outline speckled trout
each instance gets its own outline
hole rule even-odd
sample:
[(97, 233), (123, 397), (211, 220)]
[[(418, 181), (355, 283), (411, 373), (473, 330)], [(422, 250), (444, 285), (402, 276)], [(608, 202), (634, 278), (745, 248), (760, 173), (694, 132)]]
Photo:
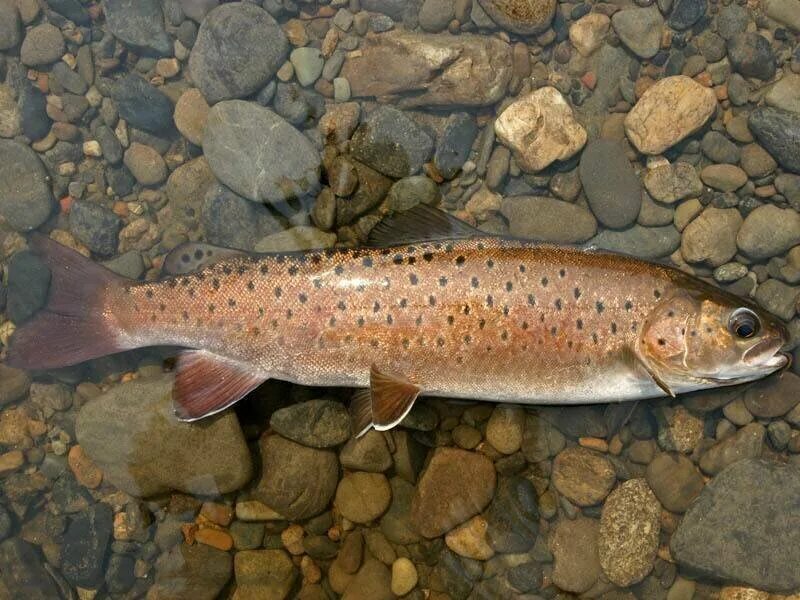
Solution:
[[(25, 368), (56, 368), (123, 350), (155, 345), (175, 345), (187, 348), (177, 359), (174, 396), (177, 416), (189, 421), (222, 411), (270, 377), (305, 385), (361, 387), (353, 402), (356, 432), (388, 429), (404, 418), (419, 395), (539, 404), (573, 404), (643, 399), (750, 381), (786, 366), (789, 357), (780, 351), (787, 339), (786, 327), (759, 307), (673, 268), (620, 255), (490, 236), (435, 209), (421, 207), (385, 218), (371, 233), (371, 247), (252, 255), (230, 255), (192, 271), (153, 282), (128, 281), (41, 235), (30, 243), (51, 267), (52, 278), (47, 307), (16, 330), (7, 362)], [(168, 261), (191, 263), (214, 253), (200, 246), (181, 248)]]

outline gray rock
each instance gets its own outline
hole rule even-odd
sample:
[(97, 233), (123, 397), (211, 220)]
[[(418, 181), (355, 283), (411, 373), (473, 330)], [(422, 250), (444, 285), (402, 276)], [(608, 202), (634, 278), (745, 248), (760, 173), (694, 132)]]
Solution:
[(247, 96), (261, 89), (274, 75), (286, 59), (289, 45), (285, 34), (272, 16), (255, 4), (244, 2), (236, 2), (219, 6), (206, 15), (201, 25), (189, 59), (189, 69), (195, 83), (210, 104), (229, 99)]
[(722, 134), (716, 131), (709, 131), (703, 138), (701, 145), (701, 149), (704, 155), (715, 163), (732, 164), (738, 163), (740, 158), (740, 152), (739, 147)]
[(598, 552), (599, 521), (581, 516), (573, 520), (563, 519), (558, 521), (550, 539), (550, 547), (554, 559), (552, 581), (562, 590), (579, 594), (586, 592), (595, 585), (602, 573)]
[(268, 224), (273, 220), (264, 206), (250, 201), (240, 196), (221, 184), (211, 185), (206, 194), (202, 205), (200, 217), (207, 239), (210, 243), (223, 247), (252, 251), (259, 239), (267, 233)]
[(499, 478), (495, 495), (485, 514), (487, 525), (487, 540), (496, 552), (511, 553), (523, 553), (529, 551), (535, 542), (539, 532), (539, 521), (538, 498), (534, 486), (527, 478), (517, 476)]
[(135, 280), (140, 278), (145, 273), (145, 267), (143, 262), (141, 253), (135, 250), (131, 250), (103, 263), (106, 268), (124, 277)]
[(668, 511), (680, 514), (686, 511), (694, 500), (704, 488), (704, 481), (702, 476), (691, 460), (679, 453), (661, 453), (647, 465), (646, 479), (659, 501)]
[(308, 46), (297, 48), (291, 52), (290, 58), (291, 63), (294, 68), (295, 77), (302, 86), (310, 86), (319, 78), (322, 72), (325, 60), (320, 50), (313, 47)]
[(792, 247), (800, 243), (800, 215), (794, 209), (781, 209), (774, 205), (769, 204), (758, 207), (748, 214), (739, 230), (737, 237), (737, 244), (740, 250), (748, 256), (754, 259), (759, 260), (782, 254)]
[(723, 38), (709, 29), (707, 29), (695, 39), (697, 46), (701, 53), (708, 63), (715, 63), (722, 60), (726, 54), (726, 44)]
[(769, 41), (759, 34), (751, 32), (736, 34), (727, 41), (728, 57), (735, 71), (746, 77), (752, 77), (764, 80), (771, 79), (775, 73), (775, 59)]
[(424, 0), (419, 12), (419, 22), (420, 26), (424, 31), (432, 33), (437, 33), (445, 30), (450, 22), (455, 18), (455, 13), (454, 0)]
[(71, 208), (69, 218), (69, 225), (71, 233), (92, 251), (103, 256), (113, 255), (117, 250), (119, 232), (122, 227), (122, 219), (109, 209), (92, 201), (76, 201)]
[(710, 206), (688, 224), (683, 231), (683, 235), (681, 243), (681, 252), (683, 257), (687, 262), (694, 263), (704, 262), (710, 266), (715, 267), (723, 265), (734, 257), (737, 251), (736, 237), (742, 223), (742, 217), (736, 208), (721, 209)]
[(340, 403), (322, 399), (295, 404), (275, 411), (270, 418), (270, 427), (276, 432), (289, 439), (309, 447), (318, 448), (327, 448), (336, 446), (345, 442), (350, 436), (350, 417), (346, 408)]
[(646, 228), (636, 224), (623, 231), (609, 230), (604, 230), (590, 240), (587, 244), (597, 248), (630, 255), (646, 259), (653, 259), (668, 256), (680, 246), (681, 239), (680, 232), (672, 225)]
[(161, 555), (155, 565), (155, 575), (153, 587), (148, 593), (149, 597), (160, 600), (180, 600), (188, 597), (194, 600), (215, 600), (229, 580), (233, 571), (233, 557), (230, 553), (221, 551), (203, 544), (190, 545), (181, 543), (168, 552)]
[(74, 585), (86, 588), (95, 588), (103, 580), (105, 555), (112, 536), (113, 515), (111, 507), (107, 504), (97, 503), (73, 517), (64, 535), (61, 570), (68, 581)]
[(601, 139), (589, 143), (582, 153), (579, 168), (580, 178), (591, 209), (599, 222), (608, 227), (617, 229), (627, 227), (635, 222), (640, 211), (642, 200), (642, 186), (625, 154), (622, 144), (614, 140)]
[(265, 236), (255, 244), (254, 251), (259, 252), (281, 252), (302, 251), (314, 249), (332, 248), (336, 241), (336, 234), (324, 232), (314, 227), (308, 226), (297, 226)]
[(289, 519), (304, 519), (317, 515), (327, 508), (335, 492), (338, 480), (338, 461), (335, 452), (307, 447), (277, 435), (264, 435), (259, 442), (262, 461), (262, 474), (260, 482), (254, 492), (255, 497)]
[(293, 125), (297, 126), (301, 126), (306, 124), (312, 116), (313, 108), (309, 101), (309, 95), (298, 85), (294, 83), (277, 83), (273, 103), (274, 111)]
[(201, 495), (217, 495), (237, 490), (250, 480), (252, 472), (251, 458), (235, 414), (229, 411), (196, 424), (179, 422), (173, 414), (171, 393), (174, 379), (171, 375), (136, 380), (116, 386), (84, 405), (76, 421), (76, 435), (81, 446), (102, 471), (107, 482), (134, 496), (150, 496), (174, 490)]
[(112, 34), (123, 42), (142, 52), (158, 56), (170, 56), (172, 52), (172, 43), (166, 32), (161, 4), (158, 0), (105, 0), (103, 6), (107, 24)]
[(508, 219), (511, 235), (524, 238), (557, 243), (578, 243), (586, 241), (594, 235), (597, 229), (597, 224), (593, 215), (587, 210), (577, 205), (546, 197), (530, 196), (514, 196), (503, 199), (500, 212)]
[(786, 197), (789, 202), (795, 210), (800, 209), (800, 176), (784, 173), (777, 176), (774, 181), (774, 184), (779, 193)]
[(111, 92), (111, 96), (116, 104), (120, 117), (126, 120), (131, 126), (156, 134), (162, 134), (173, 129), (173, 104), (165, 94), (137, 75), (130, 74), (115, 82)]
[(765, 11), (767, 16), (783, 24), (796, 31), (800, 31), (800, 14), (797, 3), (793, 0), (769, 0), (765, 5)]
[(0, 587), (9, 599), (42, 600), (48, 600), (61, 597), (55, 583), (43, 565), (35, 546), (26, 542), (19, 538), (12, 538), (0, 544), (0, 564), (4, 565), (0, 573)]
[(55, 89), (62, 88), (68, 92), (74, 94), (81, 95), (85, 94), (88, 89), (88, 85), (84, 79), (77, 72), (72, 70), (65, 62), (60, 61), (53, 65), (50, 75), (52, 79), (51, 84)]
[[(27, 394), (31, 384), (31, 378), (27, 371), (10, 367), (5, 365), (0, 365), (0, 407), (19, 401)], [(0, 541), (6, 538), (10, 528), (4, 526), (8, 517), (4, 517), (2, 511), (0, 511)], [(2, 535), (5, 531), (6, 535)]]
[(204, 140), (204, 151), (212, 171), (219, 180), (240, 195), (256, 202), (278, 202), (315, 193), (319, 186), (320, 157), (313, 145), (308, 139), (275, 113), (256, 104), (238, 100), (219, 102), (210, 110)]
[(392, 498), (390, 506), (386, 513), (381, 517), (380, 530), (390, 542), (397, 544), (411, 544), (419, 542), (421, 538), (415, 527), (411, 517), (411, 505), (415, 489), (413, 485), (401, 477), (395, 477), (390, 480), (391, 494)]
[(720, 12), (717, 18), (717, 25), (719, 34), (726, 40), (731, 38), (737, 34), (744, 33), (750, 20), (750, 14), (747, 8), (736, 3), (732, 3), (720, 8)]
[(654, 201), (647, 193), (643, 193), (642, 198), (642, 205), (637, 220), (639, 224), (645, 227), (654, 227), (667, 225), (674, 222), (675, 211), (671, 205)]
[(109, 559), (105, 577), (106, 584), (110, 592), (117, 594), (121, 594), (131, 589), (136, 580), (134, 571), (135, 565), (135, 559), (132, 555), (113, 553)]
[(672, 9), (667, 24), (674, 29), (680, 30), (684, 30), (689, 28), (697, 22), (705, 13), (707, 8), (707, 4), (706, 0), (675, 0), (672, 5)]
[(0, 213), (16, 231), (28, 231), (41, 225), (48, 219), (55, 206), (48, 181), (48, 175), (37, 154), (28, 147), (11, 140), (0, 140)]
[(354, 157), (383, 174), (391, 177), (400, 178), (416, 173), (429, 158), (433, 150), (433, 141), (429, 135), (409, 117), (399, 110), (390, 106), (381, 106), (370, 114), (358, 128), (351, 139), (351, 152)]
[(552, 21), (555, 13), (556, 5), (555, 0), (478, 0), (480, 5), (489, 17), (501, 27), (518, 34), (527, 35), (539, 33), (547, 29)]
[(704, 472), (710, 475), (716, 475), (726, 467), (734, 463), (747, 458), (755, 458), (760, 456), (763, 448), (765, 429), (763, 425), (756, 423), (751, 423), (725, 438), (707, 450), (700, 458), (699, 465)]
[(748, 126), (757, 140), (784, 168), (796, 173), (800, 173), (800, 124), (800, 114), (771, 107), (758, 107), (750, 113), (748, 120)]
[(770, 87), (764, 99), (768, 105), (781, 109), (796, 113), (800, 113), (800, 75), (794, 74), (785, 74), (783, 78)]
[(7, 298), (6, 309), (8, 316), (14, 323), (19, 324), (30, 318), (41, 308), (45, 305), (51, 277), (49, 268), (34, 254), (28, 251), (15, 253), (8, 265)]
[(0, 3), (0, 50), (8, 50), (16, 46), (19, 42), (21, 38), (21, 31), (19, 14), (15, 3), (11, 0), (2, 0)]
[(800, 525), (800, 514), (794, 509), (800, 489), (800, 472), (797, 465), (750, 458), (734, 464), (714, 478), (687, 512), (672, 537), (670, 545), (672, 555), (684, 569), (699, 575), (732, 583), (743, 583), (766, 591), (790, 593), (800, 587), (800, 572), (795, 568), (800, 558), (800, 546), (796, 542), (795, 533)]
[(659, 51), (664, 20), (656, 5), (644, 8), (635, 8), (618, 11), (612, 17), (612, 24), (621, 41), (633, 52), (641, 58), (652, 58)]
[(417, 205), (422, 204), (432, 205), (436, 203), (440, 197), (439, 189), (435, 182), (425, 176), (420, 175), (403, 178), (395, 182), (390, 189), (386, 197), (387, 207), (393, 210), (400, 211), (407, 210)]
[(453, 179), (469, 156), (473, 144), (478, 133), (477, 123), (473, 117), (466, 113), (454, 113), (449, 116), (437, 141), (433, 162), (440, 174), (446, 179)]
[(361, 3), (362, 9), (373, 12), (381, 13), (388, 16), (397, 21), (402, 21), (404, 14), (408, 7), (407, 0), (363, 0)]
[(77, 0), (48, 0), (48, 7), (52, 10), (56, 12), (79, 25), (90, 25), (90, 19), (87, 9)]
[(191, 19), (197, 22), (201, 22), (208, 13), (219, 5), (219, 0), (179, 0), (181, 8), (184, 14)]
[(775, 418), (783, 416), (795, 407), (800, 401), (798, 393), (800, 389), (800, 377), (790, 372), (784, 372), (778, 377), (771, 377), (751, 386), (744, 391), (744, 403), (750, 413), (757, 418)]
[(750, 91), (750, 85), (739, 73), (734, 73), (730, 75), (728, 82), (729, 99), (734, 106), (742, 106), (748, 103)]
[(800, 288), (796, 287), (790, 286), (776, 279), (768, 279), (759, 285), (754, 294), (754, 298), (758, 304), (770, 312), (787, 321), (793, 318), (797, 310), (797, 299), (800, 292)]
[(352, 438), (344, 445), (340, 452), (339, 459), (344, 468), (355, 471), (378, 472), (384, 472), (392, 466), (392, 457), (390, 453), (383, 433), (371, 429), (364, 435), (358, 438)]
[(669, 164), (663, 164), (647, 170), (644, 175), (643, 182), (648, 192), (655, 200), (668, 203), (673, 203), (685, 198), (699, 196), (703, 190), (703, 185), (693, 165), (682, 161)]
[(108, 163), (113, 164), (119, 164), (123, 158), (123, 148), (114, 132), (106, 124), (99, 124), (94, 133), (95, 139), (100, 145), (103, 156)]
[(49, 133), (52, 122), (46, 111), (47, 102), (45, 94), (32, 84), (24, 84), (19, 93), (19, 98), (18, 102), (21, 120), (22, 132), (30, 139), (36, 141), (42, 139)]
[(66, 49), (65, 42), (60, 30), (50, 23), (42, 23), (27, 31), (20, 49), (20, 59), (26, 66), (44, 66), (55, 62), (62, 57)]

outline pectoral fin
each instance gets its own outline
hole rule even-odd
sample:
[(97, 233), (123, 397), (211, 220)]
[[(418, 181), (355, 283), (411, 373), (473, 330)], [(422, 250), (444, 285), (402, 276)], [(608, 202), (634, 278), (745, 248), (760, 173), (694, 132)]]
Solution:
[(626, 348), (623, 352), (625, 360), (634, 368), (638, 367), (645, 371), (656, 385), (667, 395), (674, 398), (675, 394), (669, 387), (667, 383), (663, 380), (655, 370), (633, 350)]
[(370, 388), (366, 390), (359, 390), (353, 397), (350, 410), (356, 437), (360, 437), (372, 427), (380, 431), (391, 429), (401, 421), (408, 414), (421, 390), (419, 387), (401, 375), (381, 371), (373, 365), (370, 371)]
[(194, 421), (217, 413), (232, 405), (267, 379), (259, 374), (251, 372), (239, 364), (209, 352), (192, 350), (184, 352), (178, 356), (173, 394), (173, 406), (175, 415), (182, 421)]

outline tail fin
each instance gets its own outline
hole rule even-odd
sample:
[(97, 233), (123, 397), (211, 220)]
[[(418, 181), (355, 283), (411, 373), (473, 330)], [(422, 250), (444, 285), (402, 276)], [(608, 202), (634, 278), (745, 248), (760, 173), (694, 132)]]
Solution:
[(29, 240), (29, 246), (51, 269), (51, 279), (47, 304), (30, 320), (20, 325), (12, 336), (6, 363), (17, 368), (30, 369), (51, 369), (72, 365), (127, 349), (118, 340), (118, 336), (100, 308), (100, 303), (107, 288), (126, 280), (69, 248), (58, 243), (41, 234), (33, 233)]

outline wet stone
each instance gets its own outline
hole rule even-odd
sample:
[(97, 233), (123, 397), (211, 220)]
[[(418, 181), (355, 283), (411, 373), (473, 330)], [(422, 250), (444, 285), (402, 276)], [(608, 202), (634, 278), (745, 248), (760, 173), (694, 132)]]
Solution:
[(743, 33), (746, 29), (750, 18), (749, 12), (744, 6), (733, 3), (721, 8), (718, 18), (718, 29), (720, 34), (723, 38), (728, 39), (739, 33)]
[(517, 34), (528, 35), (539, 33), (547, 29), (553, 19), (557, 4), (552, 0), (479, 0), (480, 5), (490, 18), (503, 28)]
[(379, 473), (353, 472), (345, 475), (339, 483), (336, 492), (334, 503), (344, 517), (355, 523), (368, 523), (380, 517), (388, 509), (391, 499), (391, 489), (385, 476)]
[(766, 431), (763, 425), (756, 423), (751, 423), (709, 448), (701, 457), (699, 465), (704, 472), (714, 476), (726, 467), (736, 462), (749, 458), (755, 458), (760, 456), (763, 448), (763, 444)]
[(6, 308), (9, 318), (18, 324), (28, 319), (36, 313), (46, 302), (51, 276), (49, 270), (34, 253), (23, 251), (13, 255), (8, 267), (7, 298)]
[(625, 154), (624, 147), (618, 141), (600, 139), (589, 143), (581, 155), (579, 171), (582, 185), (593, 213), (604, 226), (619, 229), (631, 225), (636, 219), (640, 211), (642, 200), (642, 186)]
[(672, 225), (657, 227), (644, 227), (637, 224), (623, 231), (604, 230), (590, 240), (588, 244), (604, 249), (634, 256), (645, 259), (661, 258), (669, 255), (679, 247), (681, 242), (681, 236), (677, 229)]
[(65, 51), (65, 43), (60, 30), (50, 23), (42, 23), (28, 30), (20, 48), (20, 58), (23, 64), (34, 67), (47, 65), (55, 62), (61, 58)]
[(34, 151), (12, 140), (0, 140), (0, 213), (16, 231), (26, 231), (36, 228), (47, 220), (54, 208), (54, 203), (48, 182), (48, 176), (43, 165)]
[(153, 586), (148, 593), (148, 597), (157, 600), (180, 600), (188, 597), (198, 600), (215, 600), (232, 575), (233, 557), (229, 553), (218, 550), (204, 544), (180, 544), (160, 556), (155, 566), (155, 577)]
[(664, 25), (664, 20), (656, 6), (655, 5), (644, 8), (634, 8), (618, 11), (612, 17), (612, 24), (621, 41), (640, 58), (651, 58), (656, 55), (660, 47), (662, 30)]
[(104, 11), (109, 29), (120, 40), (136, 49), (155, 56), (168, 56), (172, 50), (172, 43), (165, 30), (163, 13), (160, 3), (156, 0), (109, 0), (104, 6)]
[(392, 457), (387, 446), (383, 433), (371, 429), (364, 436), (349, 439), (340, 452), (339, 459), (343, 467), (349, 470), (373, 472), (384, 472), (392, 466)]
[(701, 149), (704, 155), (716, 163), (724, 163), (735, 164), (739, 162), (740, 154), (739, 148), (724, 135), (716, 131), (709, 131), (703, 138), (701, 144)]
[(752, 32), (738, 34), (729, 39), (727, 44), (728, 56), (735, 71), (746, 77), (751, 77), (766, 80), (771, 79), (775, 73), (775, 61), (769, 41), (761, 35)]
[(572, 502), (580, 506), (590, 506), (598, 503), (603, 500), (610, 491), (616, 479), (614, 467), (604, 456), (582, 447), (578, 446), (568, 448), (558, 454), (554, 460), (552, 478), (554, 484), (557, 490)]
[(494, 499), (485, 513), (488, 543), (496, 552), (511, 553), (526, 553), (533, 545), (538, 534), (539, 509), (536, 491), (531, 482), (523, 477), (500, 477)]
[(328, 448), (344, 443), (350, 436), (350, 417), (346, 408), (340, 403), (327, 400), (313, 400), (280, 409), (271, 416), (270, 423), (271, 428), (284, 437), (304, 445), (316, 448)]
[(783, 209), (771, 204), (766, 204), (755, 209), (746, 217), (737, 235), (737, 245), (744, 254), (756, 260), (761, 260), (782, 254), (792, 247), (800, 243), (800, 214), (791, 209)]
[(579, 517), (574, 520), (560, 520), (556, 525), (549, 545), (554, 559), (552, 576), (553, 582), (562, 590), (579, 594), (586, 592), (596, 583), (602, 574), (598, 551), (598, 541), (600, 524), (597, 520)]
[(478, 128), (474, 118), (466, 113), (456, 113), (449, 116), (444, 126), (442, 133), (438, 138), (433, 158), (433, 162), (438, 171), (446, 179), (451, 179), (455, 176), (469, 156), (473, 143), (478, 133)]
[(387, 205), (390, 209), (400, 211), (407, 210), (420, 204), (424, 204), (428, 205), (435, 204), (439, 199), (441, 195), (438, 187), (434, 181), (427, 177), (421, 175), (403, 178), (395, 182), (389, 190), (386, 196)]
[(28, 600), (47, 600), (60, 597), (56, 585), (45, 569), (35, 546), (26, 542), (19, 538), (12, 538), (0, 544), (0, 562), (3, 566), (0, 576), (0, 584), (9, 598), (24, 598)]
[(784, 168), (795, 173), (800, 173), (800, 155), (797, 150), (800, 139), (800, 114), (771, 107), (759, 107), (752, 111), (748, 119), (748, 125), (754, 136), (759, 142)]
[(0, 50), (7, 50), (16, 46), (21, 39), (20, 17), (17, 9), (15, 3), (6, 0), (0, 3)]
[(675, 513), (684, 513), (704, 487), (702, 475), (690, 460), (681, 454), (662, 453), (654, 458), (647, 467), (646, 478), (649, 485), (662, 505), (668, 510)]
[(736, 237), (742, 222), (742, 217), (737, 209), (721, 209), (709, 207), (687, 225), (683, 232), (681, 247), (682, 256), (687, 262), (694, 263), (704, 262), (713, 267), (723, 265), (734, 257), (737, 251)]
[(751, 414), (758, 418), (776, 418), (784, 415), (798, 405), (800, 398), (798, 394), (800, 387), (800, 377), (790, 372), (784, 372), (780, 376), (768, 378), (748, 388), (743, 395), (745, 405)]
[(796, 74), (785, 74), (784, 77), (771, 86), (765, 97), (766, 103), (770, 106), (796, 113), (800, 113), (800, 75)]
[(584, 242), (593, 236), (597, 229), (597, 223), (591, 212), (577, 205), (546, 197), (528, 196), (513, 196), (502, 199), (501, 212), (508, 220), (511, 235), (519, 237), (541, 241), (567, 244)]
[(794, 566), (800, 558), (792, 532), (800, 525), (797, 512), (791, 508), (800, 492), (797, 466), (752, 458), (748, 458), (733, 465), (714, 478), (687, 512), (671, 540), (671, 553), (681, 566), (704, 576), (731, 582), (746, 583), (763, 590), (788, 593), (800, 587), (800, 575)]
[(288, 597), (298, 575), (297, 569), (285, 551), (278, 549), (267, 549), (265, 550), (252, 550), (237, 552), (234, 557), (234, 569), (237, 586), (236, 597), (242, 600), (255, 600), (259, 598), (266, 598), (280, 600)]
[(40, 90), (32, 85), (24, 85), (20, 91), (18, 101), (20, 113), (20, 120), (22, 131), (26, 136), (35, 141), (40, 140), (49, 134), (52, 122), (46, 111), (46, 106), (47, 102), (46, 97)]
[(137, 75), (130, 74), (125, 77), (116, 81), (111, 91), (111, 95), (117, 107), (120, 117), (124, 119), (134, 127), (156, 134), (173, 129), (173, 105), (169, 98), (162, 92)]
[(398, 544), (411, 544), (420, 541), (420, 536), (412, 521), (411, 510), (412, 498), (415, 492), (414, 486), (401, 477), (395, 477), (390, 480), (391, 494), (392, 499), (388, 511), (381, 517), (380, 529), (389, 541)]
[(111, 538), (112, 524), (112, 510), (108, 504), (99, 503), (93, 505), (73, 518), (65, 533), (61, 569), (65, 577), (74, 585), (87, 588), (94, 588), (103, 579), (103, 564), (106, 551)]
[(707, 6), (706, 0), (675, 0), (672, 4), (672, 9), (667, 24), (674, 29), (679, 30), (684, 30), (691, 27), (705, 14)]
[(647, 170), (643, 179), (645, 187), (652, 198), (660, 202), (673, 203), (688, 197), (699, 196), (703, 190), (703, 185), (697, 173), (691, 164), (679, 161), (671, 164), (663, 164)]

